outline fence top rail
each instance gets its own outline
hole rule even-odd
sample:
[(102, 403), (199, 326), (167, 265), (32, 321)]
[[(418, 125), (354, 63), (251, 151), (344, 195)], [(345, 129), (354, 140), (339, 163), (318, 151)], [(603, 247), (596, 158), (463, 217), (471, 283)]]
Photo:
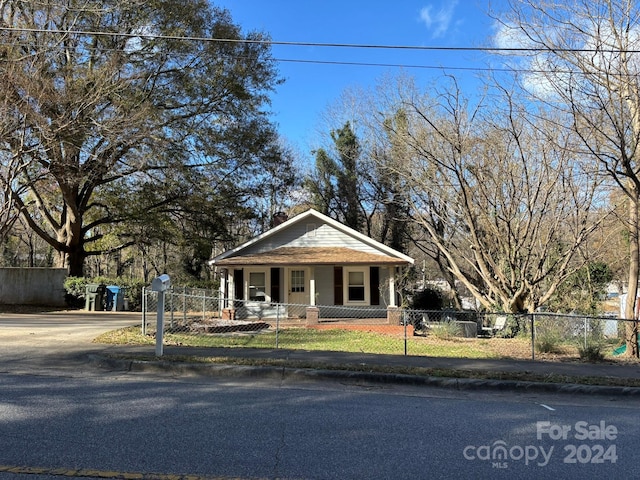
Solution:
[[(337, 309), (345, 311), (383, 310), (391, 307), (385, 305), (368, 305), (364, 306), (342, 305), (320, 305), (294, 304), (279, 302), (264, 302), (253, 300), (246, 300), (221, 298), (214, 289), (201, 289), (185, 287), (172, 286), (166, 293), (186, 298), (205, 299), (226, 304), (231, 308), (246, 305), (254, 306), (283, 307), (311, 307), (328, 310)], [(618, 316), (604, 315), (591, 315), (572, 313), (542, 312), (524, 313), (513, 313), (465, 310), (443, 310), (411, 309), (403, 307), (394, 307), (409, 315), (419, 315), (424, 314), (446, 316), (475, 316), (480, 317), (497, 316), (547, 318), (566, 319), (575, 321), (588, 319), (593, 320), (631, 322), (638, 322), (638, 319), (626, 319)], [(144, 288), (144, 294), (153, 296), (158, 294), (148, 288)]]
[(618, 321), (637, 322), (639, 319), (628, 319), (622, 318), (618, 316), (604, 315), (592, 315), (572, 313), (565, 313), (543, 312), (535, 312), (533, 313), (524, 315), (531, 315), (537, 317), (545, 317), (564, 318), (574, 320), (582, 320), (586, 319), (595, 320), (605, 320)]

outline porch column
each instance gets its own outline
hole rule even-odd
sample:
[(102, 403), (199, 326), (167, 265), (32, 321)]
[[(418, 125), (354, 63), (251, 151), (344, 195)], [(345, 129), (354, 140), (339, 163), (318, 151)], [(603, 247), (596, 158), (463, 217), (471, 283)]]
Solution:
[(224, 277), (221, 279), (221, 283), (225, 283), (226, 285), (225, 289), (228, 297), (225, 301), (225, 308), (222, 309), (222, 319), (227, 320), (235, 320), (235, 311), (234, 298), (235, 294), (234, 283), (234, 277), (232, 268), (227, 270), (226, 281)]
[(290, 275), (291, 275), (289, 267), (284, 267), (283, 270), (283, 277), (284, 275), (283, 284), (283, 299), (285, 304), (289, 304), (290, 302), (290, 295), (291, 291), (290, 280)]
[(229, 268), (228, 272), (227, 289), (227, 295), (229, 300), (231, 301), (235, 300), (235, 286), (233, 270)]
[(226, 293), (227, 287), (227, 279), (228, 271), (225, 269), (221, 269), (219, 273), (220, 275), (219, 295), (220, 297), (220, 308), (226, 307), (227, 303)]
[(316, 292), (315, 271), (315, 267), (311, 265), (310, 270), (309, 279), (309, 283), (310, 305), (315, 306), (316, 304)]
[(395, 266), (388, 266), (389, 288), (389, 300), (388, 307), (396, 307), (396, 303), (395, 280)]

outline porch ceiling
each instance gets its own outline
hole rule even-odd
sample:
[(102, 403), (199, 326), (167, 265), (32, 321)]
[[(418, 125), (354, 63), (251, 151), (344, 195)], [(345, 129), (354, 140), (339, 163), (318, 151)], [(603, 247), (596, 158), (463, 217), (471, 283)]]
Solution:
[(225, 258), (215, 263), (216, 265), (227, 266), (262, 265), (278, 266), (291, 265), (320, 265), (324, 264), (355, 265), (371, 264), (402, 265), (408, 264), (404, 260), (381, 254), (374, 254), (343, 247), (282, 247), (271, 251)]

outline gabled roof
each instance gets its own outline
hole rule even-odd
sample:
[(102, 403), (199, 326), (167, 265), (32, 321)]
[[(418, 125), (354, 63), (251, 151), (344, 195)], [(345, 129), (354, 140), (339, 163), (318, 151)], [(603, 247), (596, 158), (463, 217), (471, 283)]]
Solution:
[(306, 265), (359, 264), (363, 265), (370, 264), (383, 264), (396, 265), (402, 262), (396, 257), (375, 254), (342, 247), (281, 247), (271, 251), (227, 258), (215, 262), (216, 265), (271, 265), (276, 266), (289, 265), (293, 263), (297, 265)]
[[(380, 264), (413, 264), (414, 260), (410, 257), (368, 237), (313, 209), (310, 209), (263, 233), (242, 244), (215, 257), (210, 263), (217, 265), (246, 265), (289, 264), (293, 263), (302, 264), (329, 264), (336, 263), (359, 264), (375, 263)], [(256, 247), (262, 242), (267, 242), (280, 233), (303, 223), (314, 219), (325, 224), (367, 246), (372, 252), (367, 252), (339, 245), (329, 246), (284, 246), (257, 252), (250, 247)]]

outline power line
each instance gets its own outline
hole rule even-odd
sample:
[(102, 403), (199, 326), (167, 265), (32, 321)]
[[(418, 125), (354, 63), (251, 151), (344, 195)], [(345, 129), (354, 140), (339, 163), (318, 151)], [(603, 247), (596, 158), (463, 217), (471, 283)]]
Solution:
[(560, 74), (583, 73), (585, 72), (574, 72), (567, 70), (549, 70), (520, 68), (479, 67), (465, 67), (440, 65), (442, 66), (411, 64), (377, 63), (367, 62), (336, 61), (324, 60), (312, 60), (298, 59), (274, 58), (273, 60), (277, 62), (294, 63), (348, 66), (380, 67), (393, 68), (421, 69), (450, 71), (483, 71), (490, 72), (521, 73), (537, 73), (542, 74), (549, 73)]
[[(573, 70), (559, 70), (561, 69), (550, 70), (516, 67), (508, 67), (510, 68), (488, 66), (486, 67), (478, 66), (460, 67), (462, 66), (439, 65), (396, 63), (364, 62), (354, 61), (320, 60), (285, 58), (272, 57), (271, 60), (278, 63), (292, 63), (316, 65), (354, 66), (359, 67), (398, 68), (448, 71), (461, 71), (492, 72), (507, 73), (554, 74), (558, 75), (565, 74), (569, 75), (574, 74), (588, 75), (588, 72)], [(633, 73), (613, 73), (610, 75), (619, 77), (624, 76), (638, 76)], [(0, 41), (0, 46), (8, 46), (17, 44)], [(119, 49), (111, 48), (104, 48), (99, 51), (120, 51)], [(173, 53), (177, 56), (187, 56), (187, 53)], [(241, 55), (237, 55), (233, 57), (241, 59), (247, 58)], [(27, 46), (27, 44), (22, 42), (17, 42), (18, 45)], [(98, 50), (98, 48), (94, 48), (88, 47), (87, 50)]]
[[(0, 31), (15, 31), (31, 33), (50, 33), (68, 35), (80, 35), (113, 36), (135, 39), (159, 39), (202, 42), (265, 44), (283, 46), (323, 47), (346, 48), (377, 49), (392, 49), (426, 51), (440, 51), (512, 53), (522, 52), (537, 53), (547, 52), (602, 53), (622, 52), (631, 53), (640, 53), (640, 50), (569, 49), (565, 49), (505, 47), (466, 47), (420, 46), (359, 44), (300, 42), (292, 42), (252, 39), (228, 39), (188, 36), (158, 35), (143, 33), (102, 32), (95, 31), (75, 30), (18, 28), (0, 26)], [(439, 65), (383, 63), (375, 62), (341, 61), (282, 58), (275, 58), (271, 59), (276, 62), (327, 65), (419, 69), (449, 71), (473, 71), (545, 74), (549, 73), (560, 74), (588, 74), (588, 72), (582, 72), (567, 70), (550, 70), (516, 67), (503, 68), (497, 67), (467, 67)], [(614, 76), (635, 76), (635, 74), (624, 74), (620, 73)], [(9, 43), (0, 41), (0, 45), (10, 45)]]
[(460, 47), (401, 45), (367, 44), (333, 43), (289, 41), (278, 41), (266, 39), (238, 39), (218, 38), (140, 33), (106, 32), (81, 30), (73, 30), (7, 27), (0, 27), (0, 31), (14, 31), (28, 33), (49, 33), (67, 35), (86, 35), (154, 39), (206, 42), (256, 44), (265, 44), (275, 46), (313, 47), (342, 48), (371, 49), (412, 50), (418, 51), (471, 52), (516, 53), (566, 52), (577, 53), (640, 53), (640, 50), (628, 50), (593, 48), (562, 48), (540, 47), (493, 47), (489, 46), (473, 47), (464, 46)]

